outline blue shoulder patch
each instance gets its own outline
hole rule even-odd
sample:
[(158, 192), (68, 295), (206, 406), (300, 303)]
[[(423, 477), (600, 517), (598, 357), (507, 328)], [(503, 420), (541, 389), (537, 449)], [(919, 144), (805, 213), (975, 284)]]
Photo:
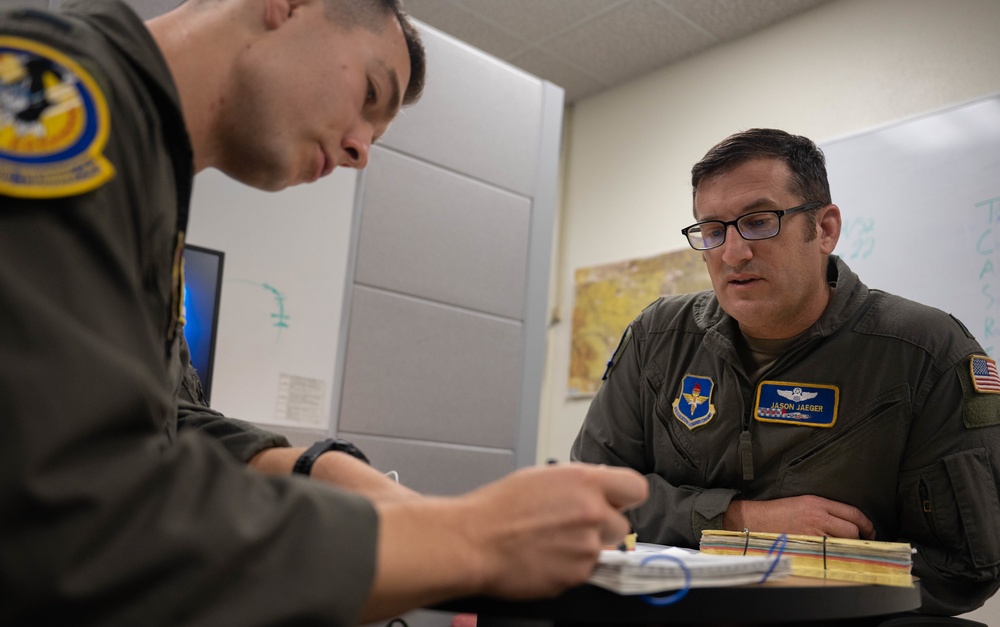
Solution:
[(703, 426), (712, 420), (717, 411), (711, 401), (712, 394), (714, 390), (714, 383), (711, 378), (689, 374), (686, 374), (682, 380), (679, 396), (675, 399), (672, 405), (675, 417), (690, 430)]

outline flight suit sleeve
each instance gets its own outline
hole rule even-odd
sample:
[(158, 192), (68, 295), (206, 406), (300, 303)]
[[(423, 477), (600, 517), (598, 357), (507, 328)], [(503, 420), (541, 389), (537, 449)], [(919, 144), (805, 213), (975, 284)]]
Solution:
[(0, 226), (0, 402), (5, 409), (0, 431), (0, 577), (7, 592), (0, 606), (0, 624), (55, 624), (69, 614), (81, 624), (213, 624), (281, 624), (293, 619), (336, 618), (335, 624), (352, 624), (373, 580), (377, 518), (370, 503), (311, 481), (264, 477), (243, 468), (215, 442), (190, 432), (173, 440), (162, 426), (175, 401), (167, 388), (162, 342), (151, 341), (125, 272), (109, 273), (104, 266), (109, 252), (91, 247), (74, 227), (73, 207), (28, 208), (5, 199)]
[(1000, 586), (1000, 498), (997, 487), (1000, 483), (1000, 393), (978, 391), (972, 380), (970, 365), (973, 357), (968, 356), (946, 372), (934, 386), (923, 409), (913, 423), (900, 475), (898, 497), (902, 540), (910, 542), (915, 549), (913, 572), (921, 581), (923, 596), (922, 612), (951, 615), (968, 612), (982, 605)]
[(221, 444), (241, 463), (247, 463), (254, 455), (266, 449), (291, 446), (285, 436), (269, 431), (247, 421), (231, 418), (209, 407), (197, 372), (190, 363), (189, 349), (181, 334), (178, 356), (174, 366), (182, 371), (176, 393), (178, 425), (178, 432), (197, 431), (214, 439)]
[(722, 517), (737, 491), (724, 489), (710, 489), (689, 485), (674, 485), (655, 470), (656, 454), (652, 450), (655, 429), (663, 429), (653, 411), (660, 385), (643, 374), (645, 340), (640, 317), (629, 326), (607, 369), (604, 382), (594, 398), (571, 450), (571, 458), (578, 461), (628, 467), (644, 474), (649, 484), (649, 497), (643, 504), (627, 513), (640, 541), (696, 548), (699, 544), (702, 529), (721, 527)]
[[(239, 464), (217, 442), (196, 432), (174, 432), (175, 390), (169, 368), (161, 277), (170, 277), (172, 254), (154, 254), (173, 240), (174, 223), (153, 197), (141, 197), (144, 185), (126, 186), (130, 166), (118, 144), (136, 145), (139, 128), (128, 124), (128, 114), (144, 123), (152, 113), (114, 105), (106, 153), (116, 168), (115, 177), (100, 187), (70, 196), (31, 198), (0, 195), (0, 478), (0, 625), (203, 625), (356, 624), (374, 579), (378, 523), (377, 512), (368, 500), (301, 477), (266, 477)], [(97, 63), (81, 59), (110, 100), (131, 88), (109, 89)], [(74, 36), (59, 50), (72, 55), (82, 36)], [(137, 220), (141, 211), (151, 218), (148, 223)]]

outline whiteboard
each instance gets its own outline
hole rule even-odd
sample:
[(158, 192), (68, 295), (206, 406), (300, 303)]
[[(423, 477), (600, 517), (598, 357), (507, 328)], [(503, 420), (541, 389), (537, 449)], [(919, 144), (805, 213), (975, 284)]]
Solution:
[(212, 390), (212, 406), (229, 416), (245, 420), (324, 433), (328, 432), (351, 233), (351, 220), (358, 175), (352, 170), (338, 168), (329, 176), (310, 185), (300, 185), (275, 193), (255, 190), (211, 169), (196, 176), (187, 242), (226, 252)]
[(825, 154), (833, 202), (842, 209), (843, 229), (835, 254), (839, 254), (870, 288), (877, 288), (939, 308), (961, 320), (993, 358), (1000, 351), (1000, 95), (820, 145)]

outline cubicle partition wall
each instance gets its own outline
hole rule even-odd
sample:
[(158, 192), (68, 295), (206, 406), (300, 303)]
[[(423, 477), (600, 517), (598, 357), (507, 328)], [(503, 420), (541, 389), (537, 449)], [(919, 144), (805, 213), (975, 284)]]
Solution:
[(422, 27), (430, 71), (422, 102), (402, 113), (372, 154), (368, 168), (359, 174), (331, 418), (336, 435), (355, 441), (378, 467), (397, 470), (403, 482), (423, 492), (445, 494), (461, 493), (535, 461), (540, 390), (544, 362), (547, 291), (552, 240), (563, 102), (563, 91), (428, 27)]

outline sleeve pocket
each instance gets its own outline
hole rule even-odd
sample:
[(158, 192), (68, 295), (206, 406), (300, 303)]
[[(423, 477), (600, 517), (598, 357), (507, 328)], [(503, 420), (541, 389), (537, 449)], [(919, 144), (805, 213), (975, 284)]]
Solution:
[(1000, 517), (1000, 504), (988, 454), (984, 448), (978, 448), (943, 457), (941, 465), (937, 465), (921, 475), (921, 507), (929, 524), (947, 552), (957, 551), (961, 555), (968, 555), (972, 564), (952, 564), (958, 572), (994, 568), (1000, 561), (1000, 533), (997, 528)]

